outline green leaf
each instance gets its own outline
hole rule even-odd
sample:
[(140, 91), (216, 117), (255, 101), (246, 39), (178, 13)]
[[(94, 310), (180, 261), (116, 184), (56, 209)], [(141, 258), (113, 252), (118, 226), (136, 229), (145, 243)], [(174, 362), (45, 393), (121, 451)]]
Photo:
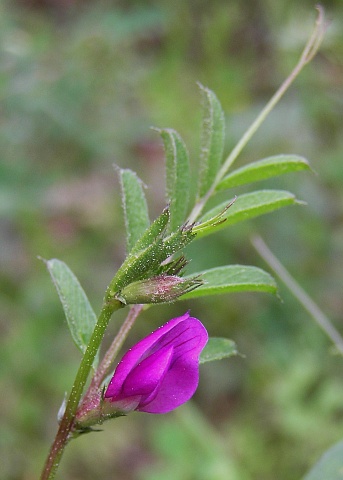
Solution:
[(147, 204), (143, 188), (142, 182), (134, 172), (128, 169), (120, 169), (119, 174), (121, 186), (127, 236), (127, 251), (130, 252), (136, 242), (142, 235), (144, 231), (148, 228), (150, 223)]
[(238, 355), (238, 351), (235, 342), (229, 339), (216, 337), (210, 337), (205, 347), (201, 353), (199, 363), (202, 364), (211, 361), (220, 360), (224, 358), (229, 358), (229, 357)]
[(182, 139), (178, 133), (171, 129), (158, 130), (163, 140), (166, 157), (166, 191), (168, 199), (170, 203), (170, 231), (174, 231), (184, 223), (188, 212), (190, 188), (190, 166), (188, 154), (186, 147)]
[(202, 127), (201, 144), (200, 167), (199, 192), (200, 197), (204, 196), (212, 185), (217, 174), (223, 159), (223, 155), (225, 136), (225, 120), (223, 111), (220, 103), (215, 94), (210, 90), (200, 84), (203, 100), (203, 110)]
[(180, 297), (181, 300), (219, 294), (246, 291), (260, 291), (275, 294), (277, 294), (277, 286), (273, 277), (263, 270), (254, 266), (234, 265), (229, 265), (202, 271), (191, 275), (191, 277), (196, 276), (203, 280), (204, 284), (200, 286), (196, 289)]
[[(217, 231), (230, 225), (264, 214), (274, 211), (286, 206), (291, 205), (300, 204), (293, 194), (289, 192), (280, 190), (260, 190), (244, 194), (239, 196), (229, 209), (221, 216), (222, 222), (214, 226), (210, 226), (205, 229), (201, 229), (197, 234), (197, 238)], [(223, 202), (223, 203), (215, 207), (204, 215), (199, 222), (201, 224), (224, 211), (227, 206), (228, 202)]]
[(65, 263), (57, 259), (52, 259), (45, 262), (59, 296), (66, 317), (67, 323), (73, 339), (76, 345), (82, 353), (84, 353), (91, 337), (97, 318), (90, 304), (88, 299), (77, 278)]
[(303, 157), (295, 155), (280, 155), (276, 156), (272, 156), (246, 165), (233, 171), (222, 180), (217, 186), (217, 190), (225, 189), (277, 176), (291, 172), (303, 170), (309, 170), (310, 168), (308, 161)]
[(311, 470), (305, 476), (303, 480), (343, 480), (343, 441), (341, 441), (333, 446), (327, 451), (324, 454)]

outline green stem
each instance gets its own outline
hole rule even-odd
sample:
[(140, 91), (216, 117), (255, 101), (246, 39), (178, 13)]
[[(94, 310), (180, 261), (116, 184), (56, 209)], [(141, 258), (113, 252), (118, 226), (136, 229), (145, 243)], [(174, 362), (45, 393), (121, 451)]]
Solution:
[(239, 155), (269, 114), (274, 108), (305, 66), (310, 62), (317, 52), (323, 39), (326, 28), (326, 24), (324, 20), (324, 13), (322, 7), (317, 6), (318, 14), (315, 26), (311, 35), (308, 40), (297, 64), (289, 75), (262, 110), (257, 117), (246, 131), (224, 162), (208, 192), (197, 202), (188, 220), (189, 224), (195, 222), (209, 199), (214, 193), (218, 185), (227, 172)]
[(251, 240), (254, 247), (260, 255), (285, 284), (288, 288), (312, 317), (318, 325), (331, 340), (334, 344), (340, 354), (343, 355), (343, 339), (338, 330), (334, 326), (329, 319), (321, 310), (318, 306), (296, 281), (273, 254), (260, 236), (256, 236)]
[(128, 334), (138, 316), (143, 309), (144, 305), (138, 304), (132, 306), (125, 320), (120, 328), (111, 345), (104, 356), (97, 370), (92, 379), (92, 382), (86, 395), (87, 397), (89, 392), (99, 389), (108, 372), (108, 371), (114, 360), (117, 354)]
[(107, 326), (113, 313), (123, 306), (119, 301), (104, 304), (91, 338), (81, 362), (67, 403), (65, 411), (56, 436), (49, 453), (41, 476), (41, 480), (52, 480), (55, 476), (58, 467), (65, 448), (70, 438), (76, 412), (95, 357), (100, 345)]

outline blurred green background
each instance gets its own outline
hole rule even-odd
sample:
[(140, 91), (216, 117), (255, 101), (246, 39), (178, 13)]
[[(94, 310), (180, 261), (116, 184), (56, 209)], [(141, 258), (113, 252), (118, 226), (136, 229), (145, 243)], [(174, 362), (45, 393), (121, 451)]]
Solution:
[[(227, 115), (227, 153), (295, 64), (315, 19), (314, 1), (296, 0), (173, 0), (101, 0), (14, 0), (0, 3), (0, 78), (1, 106), (0, 214), (1, 348), (0, 352), (1, 480), (36, 480), (56, 430), (56, 415), (65, 393), (71, 386), (80, 357), (69, 336), (60, 304), (44, 265), (37, 257), (63, 259), (77, 275), (97, 311), (100, 307), (103, 291), (124, 257), (125, 249), (121, 203), (113, 163), (135, 169), (148, 187), (147, 192), (153, 219), (164, 206), (164, 163), (161, 142), (150, 126), (175, 128), (183, 137), (195, 163), (198, 156), (201, 109), (197, 80), (215, 91)], [(343, 437), (343, 406), (342, 359), (333, 353), (329, 341), (281, 284), (282, 301), (264, 294), (239, 294), (152, 308), (143, 315), (128, 340), (129, 344), (188, 308), (205, 323), (211, 335), (226, 336), (236, 341), (243, 356), (202, 367), (200, 386), (192, 402), (165, 416), (135, 414), (105, 424), (103, 432), (86, 435), (68, 446), (58, 476), (63, 479), (174, 480), (293, 480), (301, 477), (327, 447)], [(308, 205), (290, 208), (229, 229), (191, 246), (192, 270), (233, 263), (255, 264), (267, 269), (249, 242), (254, 231), (261, 234), (274, 252), (343, 333), (342, 317), (343, 251), (343, 3), (339, 0), (322, 1), (330, 24), (322, 50), (281, 102), (240, 157), (238, 164), (280, 153), (296, 153), (307, 157), (318, 175), (301, 173), (266, 182), (266, 186), (291, 190)], [(105, 338), (108, 344), (123, 316), (119, 313)]]

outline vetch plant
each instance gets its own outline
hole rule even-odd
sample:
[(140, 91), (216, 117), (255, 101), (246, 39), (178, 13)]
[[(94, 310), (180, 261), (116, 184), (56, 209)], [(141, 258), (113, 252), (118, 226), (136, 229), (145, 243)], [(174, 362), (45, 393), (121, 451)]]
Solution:
[[(315, 27), (295, 68), (246, 132), (227, 158), (223, 160), (225, 123), (224, 114), (215, 93), (200, 85), (203, 102), (203, 112), (200, 163), (195, 170), (200, 172), (197, 179), (197, 194), (194, 201), (190, 195), (192, 181), (195, 176), (192, 171), (186, 146), (178, 133), (170, 129), (158, 130), (165, 147), (167, 206), (151, 224), (142, 182), (132, 170), (117, 168), (122, 193), (127, 239), (127, 256), (106, 289), (100, 315), (96, 316), (78, 280), (65, 263), (56, 259), (46, 261), (46, 265), (58, 292), (72, 337), (83, 356), (69, 395), (59, 411), (59, 427), (41, 476), (41, 480), (54, 478), (66, 445), (81, 434), (91, 431), (106, 420), (137, 411), (161, 414), (173, 410), (188, 400), (197, 388), (199, 376), (199, 364), (235, 355), (237, 350), (233, 341), (223, 338), (209, 338), (203, 323), (188, 313), (171, 320), (133, 346), (122, 358), (115, 369), (114, 363), (123, 343), (143, 308), (154, 304), (238, 291), (261, 291), (275, 294), (277, 289), (274, 279), (267, 273), (257, 267), (242, 265), (229, 265), (213, 268), (190, 275), (184, 275), (187, 262), (183, 250), (188, 244), (228, 226), (299, 202), (292, 193), (278, 190), (257, 190), (235, 197), (234, 192), (228, 194), (227, 200), (206, 211), (208, 200), (214, 198), (217, 192), (290, 172), (310, 169), (305, 159), (296, 155), (278, 155), (257, 161), (230, 172), (231, 166), (255, 132), (303, 68), (315, 56), (323, 37), (325, 29), (322, 9), (318, 9), (319, 14)], [(107, 352), (99, 359), (99, 351), (105, 331), (114, 313), (121, 308), (128, 308), (128, 314)]]

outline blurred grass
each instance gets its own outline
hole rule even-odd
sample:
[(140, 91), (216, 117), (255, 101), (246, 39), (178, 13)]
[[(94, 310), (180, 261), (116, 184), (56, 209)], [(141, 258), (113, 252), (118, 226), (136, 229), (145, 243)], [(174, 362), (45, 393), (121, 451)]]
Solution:
[[(194, 161), (198, 156), (200, 108), (197, 80), (215, 91), (227, 114), (227, 152), (234, 144), (295, 63), (315, 16), (314, 2), (226, 1), (96, 1), (32, 1), (2, 2), (0, 6), (0, 77), (2, 112), (0, 127), (1, 156), (0, 169), (0, 315), (1, 459), (0, 479), (27, 480), (37, 478), (56, 428), (56, 415), (65, 391), (70, 388), (80, 358), (69, 337), (58, 300), (40, 257), (63, 259), (79, 277), (95, 308), (99, 309), (105, 286), (122, 260), (125, 246), (118, 188), (112, 164), (134, 168), (148, 186), (152, 217), (164, 207), (163, 162), (160, 141), (149, 126), (176, 128), (186, 141)], [(60, 478), (73, 479), (155, 480), (161, 478), (222, 480), (229, 474), (236, 479), (290, 480), (301, 477), (324, 449), (343, 436), (342, 360), (331, 352), (329, 342), (281, 285), (282, 302), (264, 295), (235, 295), (154, 308), (143, 315), (128, 343), (188, 308), (203, 320), (212, 335), (228, 336), (236, 341), (244, 357), (205, 366), (195, 401), (179, 413), (158, 417), (136, 414), (105, 425), (104, 432), (83, 437), (70, 445), (62, 462)], [(240, 163), (279, 153), (297, 153), (309, 159), (318, 176), (300, 173), (265, 185), (293, 190), (308, 206), (289, 209), (227, 230), (191, 246), (192, 270), (233, 262), (264, 266), (249, 244), (249, 234), (258, 231), (289, 270), (342, 330), (343, 237), (342, 94), (343, 7), (340, 1), (322, 2), (331, 23), (323, 48), (242, 154)], [(211, 440), (207, 450), (199, 437), (208, 435)], [(112, 322), (107, 342), (117, 326)], [(194, 430), (189, 429), (188, 417), (194, 420)]]

